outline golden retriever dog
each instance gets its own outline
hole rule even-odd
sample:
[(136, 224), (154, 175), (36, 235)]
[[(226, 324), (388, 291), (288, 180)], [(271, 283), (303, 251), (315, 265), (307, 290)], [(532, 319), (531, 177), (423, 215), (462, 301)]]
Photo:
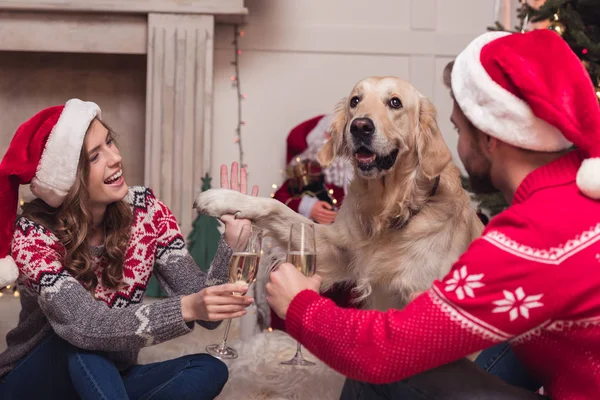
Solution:
[[(319, 161), (326, 167), (336, 157), (350, 158), (355, 168), (355, 175), (334, 223), (330, 225), (315, 225), (317, 253), (317, 273), (322, 276), (325, 288), (338, 281), (349, 281), (355, 283), (364, 307), (382, 310), (403, 308), (411, 299), (413, 294), (427, 290), (434, 280), (445, 276), (454, 262), (480, 234), (483, 227), (467, 194), (462, 188), (458, 169), (452, 162), (451, 154), (437, 125), (435, 107), (409, 83), (394, 77), (372, 77), (359, 81), (348, 97), (337, 104), (331, 126), (331, 137), (319, 153)], [(202, 193), (197, 197), (195, 205), (198, 211), (216, 217), (226, 214), (236, 214), (241, 218), (246, 218), (267, 231), (282, 247), (286, 249), (291, 223), (313, 223), (274, 199), (250, 197), (231, 190), (213, 189)]]

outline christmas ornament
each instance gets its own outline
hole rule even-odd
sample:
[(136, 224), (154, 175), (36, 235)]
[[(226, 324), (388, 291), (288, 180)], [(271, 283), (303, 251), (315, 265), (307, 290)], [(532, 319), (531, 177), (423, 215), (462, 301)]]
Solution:
[(559, 20), (559, 16), (558, 12), (554, 14), (553, 19), (548, 28), (548, 29), (553, 31), (560, 35), (562, 37), (566, 30), (566, 26)]

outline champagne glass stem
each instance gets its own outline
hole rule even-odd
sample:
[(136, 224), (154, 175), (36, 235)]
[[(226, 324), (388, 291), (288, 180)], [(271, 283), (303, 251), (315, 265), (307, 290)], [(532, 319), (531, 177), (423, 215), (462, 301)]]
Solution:
[(231, 324), (232, 319), (228, 319), (225, 330), (224, 334), (220, 347), (220, 349), (225, 349)]
[(303, 358), (301, 349), (301, 345), (300, 342), (297, 342), (297, 350), (295, 358), (296, 357)]

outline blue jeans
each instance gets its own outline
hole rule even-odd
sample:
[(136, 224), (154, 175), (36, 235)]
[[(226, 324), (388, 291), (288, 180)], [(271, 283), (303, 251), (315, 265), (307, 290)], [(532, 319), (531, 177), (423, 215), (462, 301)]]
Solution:
[(113, 363), (101, 353), (83, 350), (76, 348), (53, 333), (47, 337), (26, 356), (18, 362), (14, 369), (0, 379), (0, 396), (1, 400), (24, 399), (90, 399), (107, 400), (130, 399), (150, 400), (183, 399), (213, 399), (220, 393), (228, 378), (228, 369), (223, 362), (207, 354), (188, 355), (172, 360), (145, 365), (136, 365), (125, 371), (119, 372)]
[(508, 384), (532, 391), (537, 391), (541, 386), (525, 369), (512, 351), (508, 343), (500, 343), (481, 352), (475, 361), (476, 364), (489, 373), (498, 377)]
[(447, 364), (394, 383), (386, 384), (373, 384), (347, 379), (342, 390), (340, 400), (373, 400), (377, 399), (394, 400), (544, 400), (544, 398), (530, 391), (510, 385), (482, 369), (474, 363), (466, 359), (462, 359), (455, 362)]

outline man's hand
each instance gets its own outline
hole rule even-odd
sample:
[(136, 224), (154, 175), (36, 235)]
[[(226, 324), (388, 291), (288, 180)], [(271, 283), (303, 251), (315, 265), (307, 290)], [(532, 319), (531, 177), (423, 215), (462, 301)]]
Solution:
[(270, 275), (270, 282), (266, 284), (267, 300), (270, 306), (281, 319), (285, 319), (290, 304), (295, 296), (302, 291), (306, 289), (312, 290), (318, 293), (323, 279), (318, 274), (311, 277), (306, 277), (291, 264), (287, 263), (283, 263), (274, 271)]
[(222, 284), (224, 285), (211, 286), (191, 295), (183, 296), (181, 301), (183, 320), (187, 322), (198, 320), (209, 321), (218, 321), (226, 319), (241, 317), (246, 314), (246, 308), (255, 300), (251, 297), (240, 295), (235, 295), (232, 293), (246, 293), (248, 289), (248, 285), (232, 284)]
[[(231, 179), (229, 183), (227, 166), (223, 164), (221, 167), (220, 174), (221, 188), (229, 189), (239, 191), (244, 194), (247, 194), (247, 169), (242, 167), (240, 177), (238, 175), (238, 168), (239, 166), (237, 162), (233, 162), (231, 166)], [(224, 238), (227, 244), (231, 247), (235, 246), (239, 235), (243, 226), (250, 225), (251, 221), (244, 219), (237, 219), (232, 215), (224, 215), (219, 219), (224, 223), (225, 227)], [(252, 196), (257, 196), (258, 192), (258, 186), (254, 185), (252, 189)]]
[(335, 219), (336, 215), (336, 211), (332, 211), (332, 206), (328, 203), (324, 201), (317, 201), (313, 206), (310, 213), (310, 216), (312, 219), (320, 224), (331, 224)]

